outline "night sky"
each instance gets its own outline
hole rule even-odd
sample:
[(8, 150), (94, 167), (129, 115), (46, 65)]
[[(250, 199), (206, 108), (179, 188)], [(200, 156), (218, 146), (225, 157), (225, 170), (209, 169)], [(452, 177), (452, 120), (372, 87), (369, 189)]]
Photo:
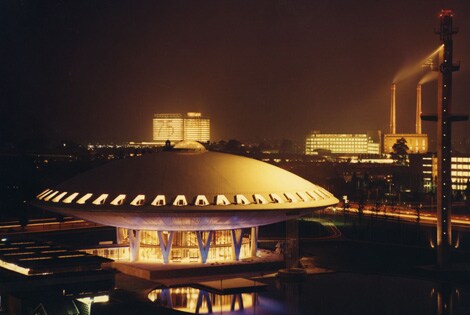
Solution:
[[(235, 138), (243, 141), (286, 138), (301, 142), (309, 131), (357, 133), (380, 129), (388, 133), (390, 88), (393, 79), (404, 66), (415, 64), (438, 47), (440, 38), (433, 33), (439, 24), (438, 13), (442, 7), (452, 7), (455, 12), (454, 25), (460, 29), (454, 40), (454, 61), (461, 61), (461, 71), (454, 74), (454, 112), (470, 112), (470, 0), (443, 1), (421, 0), (401, 1), (377, 0), (293, 1), (289, 0), (209, 1), (19, 1), (2, 0), (0, 4), (0, 74), (0, 143), (38, 143), (65, 140), (80, 142), (150, 141), (153, 113), (199, 111), (211, 118), (213, 141)], [(397, 87), (397, 132), (414, 132), (415, 88), (423, 73), (419, 73), (400, 82)], [(435, 112), (437, 88), (436, 81), (424, 85), (423, 112)], [(470, 123), (459, 123), (454, 130), (457, 138), (470, 133)], [(424, 122), (424, 131), (434, 136), (435, 128), (432, 123)]]

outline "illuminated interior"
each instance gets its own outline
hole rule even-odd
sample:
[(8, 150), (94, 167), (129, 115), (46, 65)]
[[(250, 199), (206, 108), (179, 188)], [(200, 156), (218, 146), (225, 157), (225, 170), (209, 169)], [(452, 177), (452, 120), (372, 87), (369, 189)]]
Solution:
[[(174, 232), (171, 249), (169, 253), (169, 263), (187, 263), (202, 262), (202, 256), (197, 237), (197, 232), (191, 231)], [(236, 260), (231, 229), (222, 231), (204, 232), (201, 233), (202, 242), (209, 245), (206, 261), (208, 263), (217, 262), (232, 261)], [(142, 231), (140, 238), (140, 246), (137, 260), (144, 262), (156, 262), (163, 263), (164, 259), (157, 231)], [(84, 250), (86, 253), (100, 256), (118, 261), (127, 261), (130, 259), (129, 244), (130, 243), (128, 229), (119, 228), (117, 229), (119, 245), (127, 245), (123, 246), (110, 247), (98, 249), (88, 249)], [(238, 259), (245, 259), (251, 257), (252, 253), (251, 248), (251, 235), (248, 233), (242, 234), (242, 238), (239, 255)], [(163, 232), (163, 236), (167, 242), (169, 232)], [(209, 233), (210, 235), (210, 242), (208, 243)]]

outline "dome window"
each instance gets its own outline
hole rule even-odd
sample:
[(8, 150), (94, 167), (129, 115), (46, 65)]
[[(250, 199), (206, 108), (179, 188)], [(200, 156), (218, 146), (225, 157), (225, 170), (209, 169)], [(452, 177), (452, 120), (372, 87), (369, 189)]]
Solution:
[(55, 202), (56, 203), (60, 201), (67, 193), (68, 192), (63, 192), (61, 193), (54, 198), (53, 197), (52, 202)]
[(209, 205), (209, 203), (205, 195), (198, 195), (195, 200), (194, 204), (198, 206), (205, 206)]
[(269, 195), (273, 203), (284, 203), (284, 202), (280, 196), (274, 193), (273, 193), (269, 194)]
[(79, 204), (85, 204), (85, 202), (89, 199), (90, 199), (93, 194), (91, 193), (87, 193), (78, 200), (77, 201), (76, 203)]
[(101, 195), (96, 199), (92, 202), (94, 205), (100, 205), (104, 204), (108, 196), (108, 194), (103, 194)]
[(225, 195), (217, 195), (215, 198), (215, 204), (218, 205), (230, 205), (230, 201), (228, 199)]
[(298, 202), (298, 198), (296, 197), (291, 193), (284, 193), (284, 196), (289, 203), (294, 203)]
[(318, 187), (317, 191), (316, 192), (321, 198), (322, 199), (328, 198), (327, 197), (323, 191), (320, 191), (322, 190)]
[(306, 193), (316, 201), (322, 199), (315, 191), (309, 191)]
[(58, 191), (56, 191), (48, 195), (44, 198), (44, 201), (48, 201), (60, 192)]
[(325, 198), (329, 198), (333, 195), (332, 194), (323, 188), (322, 187), (318, 187), (320, 192), (323, 193), (323, 194)]
[(145, 204), (145, 195), (137, 195), (132, 201), (130, 204), (134, 206), (141, 206)]
[(173, 203), (174, 206), (186, 206), (188, 204), (185, 196), (183, 195), (178, 195), (175, 199)]
[(305, 192), (297, 192), (297, 194), (299, 197), (303, 202), (307, 202), (310, 198), (311, 199)]
[(262, 195), (258, 194), (254, 194), (253, 197), (254, 202), (257, 204), (266, 204), (268, 203), (264, 197)]
[(166, 200), (165, 195), (157, 195), (155, 199), (152, 201), (151, 205), (154, 206), (162, 206), (166, 205)]
[(121, 194), (119, 195), (113, 200), (112, 200), (110, 204), (113, 205), (117, 205), (115, 206), (121, 205), (123, 204), (126, 198), (126, 195), (125, 194)]
[(36, 196), (36, 198), (40, 200), (45, 197), (48, 193), (52, 192), (52, 190), (51, 189), (47, 189), (45, 190)]
[(61, 202), (66, 203), (68, 204), (72, 202), (79, 194), (80, 193), (77, 192), (73, 193), (66, 198)]
[(235, 194), (235, 204), (243, 205), (247, 205), (251, 203), (250, 202), (245, 196), (241, 194), (237, 194), (236, 196)]

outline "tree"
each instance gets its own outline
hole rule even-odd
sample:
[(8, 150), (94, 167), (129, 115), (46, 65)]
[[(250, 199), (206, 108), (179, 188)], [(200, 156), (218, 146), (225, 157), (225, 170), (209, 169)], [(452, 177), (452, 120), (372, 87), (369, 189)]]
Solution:
[(409, 149), (408, 145), (407, 147), (407, 142), (405, 138), (399, 138), (401, 139), (397, 139), (396, 143), (392, 146), (393, 151), (392, 156), (392, 158), (396, 160), (398, 164), (402, 165), (406, 165), (407, 163), (407, 156), (408, 158), (407, 152)]
[(230, 139), (226, 144), (224, 150), (224, 152), (241, 155), (242, 154), (244, 153), (243, 146), (243, 144), (239, 141), (235, 139)]
[(283, 139), (281, 143), (280, 144), (279, 153), (282, 154), (290, 154), (294, 153), (294, 145), (292, 141), (287, 139)]

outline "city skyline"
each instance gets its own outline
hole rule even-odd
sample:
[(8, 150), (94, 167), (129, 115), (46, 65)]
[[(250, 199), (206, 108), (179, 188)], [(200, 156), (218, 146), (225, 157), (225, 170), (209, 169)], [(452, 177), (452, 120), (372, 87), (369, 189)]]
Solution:
[[(2, 3), (2, 34), (5, 39), (3, 70), (4, 91), (1, 95), (1, 144), (45, 139), (85, 141), (150, 141), (152, 125), (146, 118), (157, 112), (175, 112), (200, 111), (213, 118), (211, 133), (214, 140), (235, 138), (239, 139), (288, 138), (300, 141), (312, 130), (343, 133), (360, 133), (369, 130), (387, 130), (389, 117), (389, 85), (405, 65), (414, 65), (438, 47), (439, 37), (433, 33), (439, 24), (437, 13), (443, 7), (453, 7), (459, 33), (455, 37), (455, 59), (462, 62), (461, 71), (454, 76), (454, 112), (465, 112), (470, 99), (464, 88), (470, 81), (470, 74), (464, 57), (470, 54), (470, 5), (462, 1), (438, 1), (430, 3), (424, 0), (406, 4), (369, 1), (359, 6), (354, 1), (339, 1), (334, 3), (284, 2), (258, 1), (254, 3), (208, 2), (200, 3), (184, 2), (172, 3), (148, 2), (130, 3), (122, 1), (39, 4), (33, 1)], [(414, 131), (415, 86), (423, 75), (418, 74), (398, 83), (397, 100), (397, 129), (404, 134)], [(434, 81), (423, 85), (423, 112), (435, 112), (436, 92)], [(455, 125), (454, 140), (469, 133), (469, 123)], [(425, 122), (422, 130), (435, 139), (435, 126)]]

